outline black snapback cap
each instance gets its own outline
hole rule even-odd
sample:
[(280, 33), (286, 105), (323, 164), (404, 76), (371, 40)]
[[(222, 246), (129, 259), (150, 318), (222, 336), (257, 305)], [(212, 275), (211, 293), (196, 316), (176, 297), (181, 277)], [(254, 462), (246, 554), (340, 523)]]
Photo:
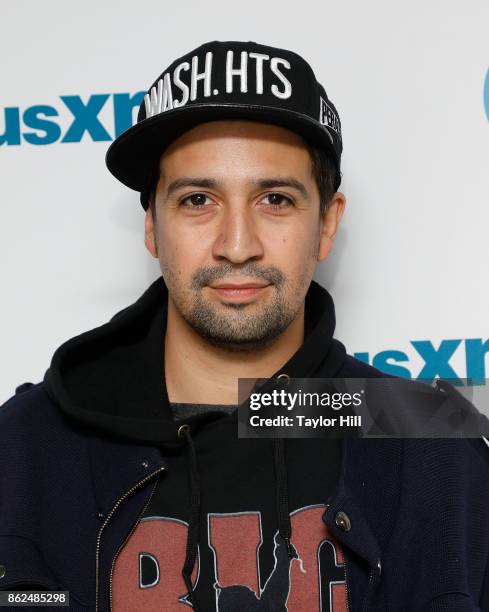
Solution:
[(291, 130), (303, 136), (307, 141), (328, 151), (336, 164), (335, 190), (341, 182), (340, 166), (342, 149), (341, 123), (336, 108), (328, 97), (324, 88), (317, 80), (311, 66), (300, 56), (294, 52), (252, 42), (228, 41), (213, 41), (203, 44), (171, 63), (149, 88), (140, 106), (136, 123), (113, 141), (106, 154), (106, 166), (116, 178), (131, 189), (141, 192), (141, 202), (144, 209), (148, 208), (148, 190), (154, 178), (159, 158), (167, 146), (189, 129), (207, 121), (229, 119), (248, 119), (274, 124)]

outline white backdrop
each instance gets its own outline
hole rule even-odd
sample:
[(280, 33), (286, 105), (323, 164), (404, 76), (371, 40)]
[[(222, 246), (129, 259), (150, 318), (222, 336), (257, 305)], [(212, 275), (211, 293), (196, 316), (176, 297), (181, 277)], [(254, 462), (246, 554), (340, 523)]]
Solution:
[[(203, 2), (118, 1), (71, 3), (54, 0), (44, 4), (21, 0), (2, 4), (0, 158), (1, 315), (0, 320), (1, 355), (0, 401), (7, 399), (19, 383), (40, 381), (57, 346), (67, 338), (103, 323), (118, 310), (134, 301), (161, 272), (143, 245), (143, 212), (136, 194), (118, 183), (105, 168), (104, 156), (111, 140), (95, 141), (87, 131), (75, 142), (62, 142), (74, 118), (60, 96), (78, 96), (85, 104), (92, 95), (109, 96), (98, 117), (110, 139), (114, 136), (114, 94), (143, 92), (172, 60), (208, 40), (249, 40), (293, 50), (307, 58), (340, 112), (344, 134), (343, 184), (348, 204), (333, 254), (317, 270), (316, 279), (330, 289), (336, 304), (338, 337), (350, 351), (390, 372), (388, 350), (411, 377), (444, 367), (449, 363), (458, 377), (487, 373), (489, 364), (487, 268), (489, 213), (489, 83), (484, 87), (489, 64), (489, 5), (486, 1), (414, 0), (403, 2), (350, 0), (313, 2), (249, 1), (240, 5), (223, 1)], [(47, 107), (48, 132), (32, 128), (38, 105)], [(441, 347), (446, 358), (426, 358)], [(54, 141), (49, 144), (31, 144), (36, 138)]]

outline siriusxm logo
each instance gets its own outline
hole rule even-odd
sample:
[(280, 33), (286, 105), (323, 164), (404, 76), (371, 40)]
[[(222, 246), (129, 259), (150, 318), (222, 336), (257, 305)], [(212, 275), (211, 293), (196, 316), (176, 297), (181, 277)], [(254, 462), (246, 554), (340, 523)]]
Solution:
[[(409, 364), (410, 358), (408, 354), (399, 350), (384, 350), (372, 356), (367, 352), (360, 352), (354, 353), (354, 357), (377, 368), (385, 373), (406, 378), (415, 378), (419, 380), (433, 380), (438, 377), (448, 379), (454, 384), (464, 385), (462, 378), (467, 379), (469, 384), (483, 384), (486, 377), (485, 357), (489, 350), (489, 339), (484, 341), (480, 338), (472, 338), (468, 339), (443, 339), (437, 349), (430, 340), (410, 341), (417, 354), (417, 358), (421, 357), (424, 362), (420, 372), (414, 373), (405, 364)], [(463, 350), (465, 354), (465, 360), (466, 372), (464, 376), (459, 376), (450, 364), (450, 360), (457, 350)]]
[[(5, 107), (4, 112), (4, 131), (0, 135), (0, 145), (20, 145), (23, 141), (33, 145), (48, 145), (56, 142), (67, 143), (76, 143), (81, 141), (84, 135), (93, 141), (111, 141), (133, 125), (133, 111), (141, 104), (145, 92), (139, 92), (133, 95), (127, 93), (111, 94), (95, 94), (90, 96), (85, 103), (80, 96), (60, 96), (61, 104), (59, 108), (48, 105), (34, 105), (23, 110), (18, 107)], [(102, 110), (108, 107), (111, 113), (111, 125), (104, 125), (99, 116)], [(61, 118), (68, 111), (68, 121)]]

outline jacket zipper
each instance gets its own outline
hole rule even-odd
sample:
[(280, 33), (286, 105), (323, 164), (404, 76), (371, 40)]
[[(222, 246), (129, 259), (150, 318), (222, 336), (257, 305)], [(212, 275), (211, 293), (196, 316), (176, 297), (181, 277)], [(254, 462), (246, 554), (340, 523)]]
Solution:
[[(121, 496), (117, 501), (107, 516), (98, 533), (96, 548), (96, 606), (95, 611), (98, 612), (99, 608), (99, 561), (100, 545), (102, 533), (108, 522), (122, 501), (130, 495), (136, 489), (162, 471), (166, 469), (166, 467), (162, 466), (147, 476), (132, 487)], [(111, 577), (112, 575), (112, 568), (111, 570)], [(151, 497), (154, 491), (154, 487), (153, 490)], [(137, 522), (139, 521), (140, 515)]]
[(345, 581), (345, 585), (346, 603), (346, 611), (349, 612), (351, 609), (349, 598), (350, 597), (348, 589), (347, 575), (346, 568), (346, 556), (343, 552), (343, 559), (344, 563), (343, 564)]
[(158, 480), (156, 480), (154, 484), (153, 488), (149, 497), (143, 508), (139, 514), (135, 522), (128, 535), (123, 542), (119, 547), (114, 557), (112, 562), (110, 574), (109, 591), (110, 596), (109, 599), (109, 612), (113, 611), (112, 610), (112, 583), (114, 566), (118, 556), (121, 550), (125, 545), (132, 535), (140, 521), (141, 518), (149, 504), (153, 495), (158, 484)]

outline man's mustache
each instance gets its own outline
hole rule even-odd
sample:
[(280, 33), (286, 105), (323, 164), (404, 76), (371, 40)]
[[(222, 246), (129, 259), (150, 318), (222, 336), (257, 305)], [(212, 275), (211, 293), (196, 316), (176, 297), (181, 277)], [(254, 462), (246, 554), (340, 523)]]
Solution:
[(217, 266), (207, 266), (199, 269), (192, 277), (192, 289), (198, 289), (222, 279), (240, 277), (245, 277), (249, 280), (264, 280), (271, 284), (276, 285), (279, 289), (285, 282), (285, 276), (279, 269), (274, 266), (258, 266), (252, 262), (245, 263), (240, 267), (230, 263)]

